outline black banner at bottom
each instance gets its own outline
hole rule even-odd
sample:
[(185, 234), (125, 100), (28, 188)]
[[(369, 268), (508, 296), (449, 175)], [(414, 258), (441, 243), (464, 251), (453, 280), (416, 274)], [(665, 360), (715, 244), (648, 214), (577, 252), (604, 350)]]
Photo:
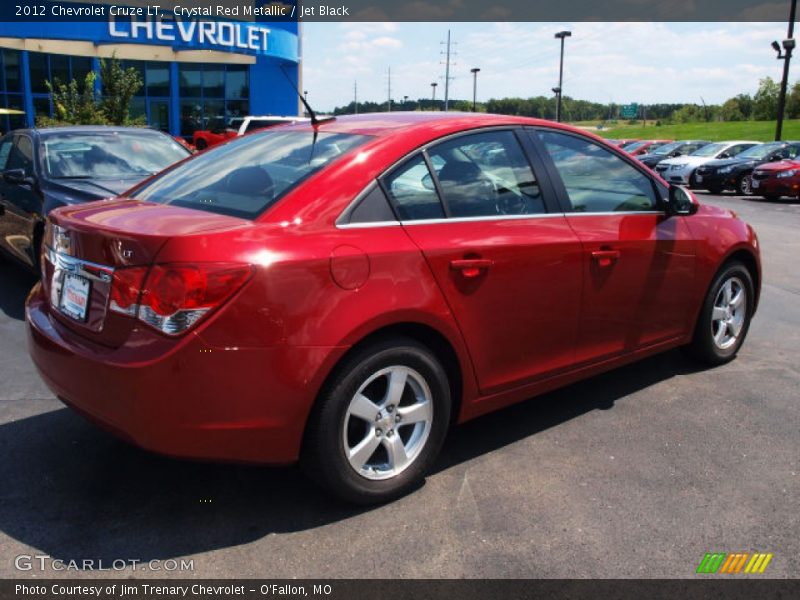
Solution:
[(554, 580), (438, 580), (434, 579), (418, 580), (236, 580), (230, 579), (208, 580), (62, 579), (44, 580), (0, 580), (0, 599), (60, 600), (97, 599), (145, 600), (214, 599), (263, 600), (272, 598), (290, 600), (309, 598), (319, 600), (498, 600), (521, 600), (539, 598), (571, 600), (591, 599), (616, 600), (638, 599), (657, 600), (674, 600), (688, 598), (711, 598), (752, 600), (800, 598), (800, 580), (743, 580), (714, 578), (686, 580)]

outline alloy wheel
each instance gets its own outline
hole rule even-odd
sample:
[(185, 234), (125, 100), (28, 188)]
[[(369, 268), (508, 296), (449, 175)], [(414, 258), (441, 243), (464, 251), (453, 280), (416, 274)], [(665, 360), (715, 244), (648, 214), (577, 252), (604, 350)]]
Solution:
[(711, 332), (714, 343), (720, 350), (725, 350), (736, 344), (745, 322), (747, 306), (747, 293), (743, 282), (737, 277), (731, 277), (724, 282), (719, 291), (714, 302), (711, 320)]
[(415, 370), (406, 366), (395, 365), (381, 369), (368, 377), (360, 386), (350, 401), (345, 416), (342, 434), (346, 458), (352, 469), (365, 478), (372, 480), (382, 480), (394, 477), (410, 466), (421, 453), (429, 437), (433, 420), (433, 404), (431, 391), (423, 376)]

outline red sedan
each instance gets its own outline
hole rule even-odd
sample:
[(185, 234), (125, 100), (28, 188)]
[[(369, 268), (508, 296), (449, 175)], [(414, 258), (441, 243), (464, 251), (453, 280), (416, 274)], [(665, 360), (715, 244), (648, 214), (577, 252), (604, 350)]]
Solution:
[(299, 461), (318, 482), (347, 500), (366, 503), (391, 499), (413, 488), (432, 465), (451, 425), (678, 345), (710, 365), (732, 360), (743, 342), (758, 302), (761, 277), (758, 245), (754, 230), (730, 211), (700, 205), (690, 192), (669, 185), (626, 153), (585, 132), (548, 121), (479, 114), (393, 113), (359, 115), (271, 130), (237, 139), (171, 167), (119, 198), (55, 210), (49, 217), (42, 260), (43, 278), (28, 297), (26, 317), (31, 356), (48, 385), (67, 405), (143, 448), (182, 457), (284, 464)]
[(792, 160), (781, 161), (763, 164), (756, 167), (751, 176), (751, 188), (753, 195), (759, 195), (770, 201), (774, 201), (784, 196), (795, 198), (800, 197), (800, 161)]

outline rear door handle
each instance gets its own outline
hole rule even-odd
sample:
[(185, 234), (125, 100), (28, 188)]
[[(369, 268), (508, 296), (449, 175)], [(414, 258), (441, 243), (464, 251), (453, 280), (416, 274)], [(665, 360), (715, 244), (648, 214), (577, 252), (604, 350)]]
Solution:
[(489, 259), (459, 259), (450, 261), (450, 265), (451, 269), (459, 271), (466, 278), (474, 278), (480, 275), (493, 265), (493, 261)]
[(599, 250), (591, 252), (592, 259), (601, 267), (608, 267), (615, 263), (620, 257), (620, 252), (617, 250)]

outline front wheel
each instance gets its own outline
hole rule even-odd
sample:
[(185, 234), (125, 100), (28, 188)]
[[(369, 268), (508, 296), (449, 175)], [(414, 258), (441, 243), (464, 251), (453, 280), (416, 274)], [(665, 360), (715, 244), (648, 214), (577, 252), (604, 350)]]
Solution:
[(325, 488), (346, 501), (362, 504), (384, 502), (401, 496), (419, 484), (437, 456), (446, 435), (450, 418), (450, 390), (446, 372), (434, 354), (416, 341), (402, 337), (394, 337), (366, 346), (345, 360), (321, 396), (310, 418), (300, 463), (309, 475)]
[(715, 278), (707, 294), (697, 322), (692, 342), (686, 349), (692, 356), (708, 364), (719, 365), (733, 360), (741, 346), (749, 329), (755, 300), (752, 276), (744, 265), (738, 262), (731, 262), (724, 266)]
[(752, 181), (750, 175), (743, 175), (740, 179), (738, 183), (738, 189), (741, 195), (750, 196), (753, 194), (752, 189)]
[(204, 138), (200, 138), (195, 142), (195, 147), (198, 151), (202, 151), (208, 148), (208, 144), (206, 140)]

